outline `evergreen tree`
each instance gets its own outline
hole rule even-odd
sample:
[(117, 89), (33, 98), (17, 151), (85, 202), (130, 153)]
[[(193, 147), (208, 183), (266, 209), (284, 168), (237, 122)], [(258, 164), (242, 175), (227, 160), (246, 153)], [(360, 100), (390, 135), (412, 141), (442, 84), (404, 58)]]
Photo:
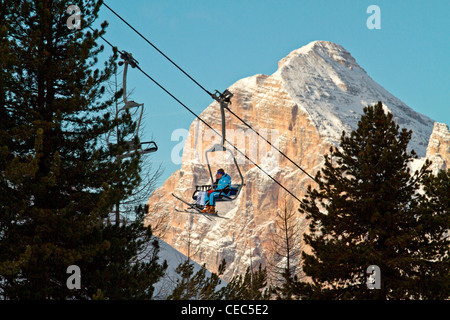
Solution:
[(267, 271), (260, 266), (256, 272), (247, 267), (245, 275), (235, 275), (232, 279), (226, 286), (219, 288), (221, 282), (220, 277), (225, 272), (226, 264), (224, 259), (219, 266), (218, 273), (212, 273), (209, 277), (205, 274), (207, 270), (205, 265), (194, 274), (194, 266), (191, 260), (187, 259), (177, 267), (176, 271), (180, 276), (176, 281), (176, 285), (172, 292), (167, 298), (169, 300), (262, 300), (270, 298), (270, 290), (267, 286)]
[(220, 277), (223, 273), (225, 269), (225, 260), (219, 266), (218, 274), (213, 273), (208, 277), (206, 274), (207, 268), (204, 264), (194, 275), (194, 266), (190, 259), (187, 259), (177, 267), (176, 271), (180, 276), (175, 287), (172, 292), (167, 298), (169, 300), (216, 300), (221, 298), (221, 291), (217, 288), (221, 283)]
[(279, 283), (278, 285), (270, 287), (270, 293), (275, 299), (280, 300), (292, 300), (295, 296), (295, 292), (293, 288), (296, 283), (300, 283), (298, 276), (291, 273), (290, 269), (286, 267), (281, 275), (282, 278), (278, 281)]
[[(112, 55), (101, 70), (96, 68), (98, 61), (97, 55), (104, 49), (96, 43), (105, 32), (106, 23), (102, 23), (101, 30), (91, 32), (89, 28), (97, 17), (102, 1), (82, 1), (24, 0), (20, 1), (3, 1), (0, 11), (0, 115), (2, 119), (0, 126), (0, 296), (8, 299), (129, 298), (151, 298), (153, 284), (165, 268), (157, 263), (158, 246), (153, 242), (148, 250), (151, 256), (147, 262), (137, 262), (136, 254), (145, 249), (152, 231), (142, 226), (142, 209), (137, 210), (135, 223), (127, 225), (111, 225), (106, 223), (114, 206), (128, 197), (140, 181), (140, 155), (118, 162), (115, 156), (122, 146), (118, 145), (116, 150), (101, 144), (102, 137), (118, 126), (129, 129), (124, 135), (131, 133), (136, 126), (128, 112), (119, 119), (113, 119), (107, 110), (120, 93), (109, 99), (104, 97), (105, 89), (104, 84), (116, 70), (117, 51)], [(81, 273), (81, 290), (71, 290), (66, 287), (67, 269), (71, 265), (79, 266)], [(81, 24), (79, 29), (69, 29), (67, 23), (69, 16), (67, 9), (74, 3), (81, 9)]]
[(86, 288), (90, 292), (101, 292), (103, 299), (112, 299), (116, 300), (123, 299), (152, 299), (154, 291), (154, 284), (160, 280), (164, 275), (167, 265), (166, 260), (161, 264), (159, 261), (159, 243), (157, 239), (153, 237), (151, 227), (144, 227), (143, 222), (148, 211), (146, 207), (139, 206), (136, 210), (135, 219), (119, 226), (115, 224), (108, 224), (103, 227), (102, 232), (103, 238), (109, 243), (109, 247), (107, 251), (95, 261), (95, 269), (84, 275), (83, 278)]
[(450, 169), (439, 171), (436, 176), (430, 173), (424, 175), (421, 183), (425, 191), (419, 197), (418, 215), (417, 213), (419, 226), (417, 231), (422, 242), (420, 244), (420, 255), (424, 258), (419, 261), (416, 272), (412, 281), (411, 287), (414, 286), (414, 296), (418, 298), (435, 299), (449, 299), (450, 295), (450, 257), (449, 255), (450, 249)]
[(237, 275), (233, 277), (226, 287), (222, 288), (222, 295), (223, 299), (228, 300), (266, 300), (270, 298), (270, 290), (267, 286), (267, 271), (265, 267), (264, 270), (260, 264), (258, 270), (254, 271), (249, 268), (247, 268), (245, 275)]
[[(448, 202), (438, 202), (441, 206), (435, 205), (436, 195), (429, 197), (428, 204), (421, 204), (420, 180), (427, 176), (428, 161), (419, 172), (411, 174), (408, 164), (415, 156), (414, 151), (408, 153), (407, 148), (412, 132), (395, 125), (392, 114), (384, 112), (381, 102), (376, 105), (364, 108), (364, 114), (358, 124), (358, 128), (347, 137), (343, 132), (339, 148), (330, 148), (330, 154), (326, 155), (323, 169), (317, 175), (318, 189), (309, 188), (300, 206), (300, 212), (306, 214), (311, 221), (310, 232), (304, 235), (305, 243), (312, 248), (312, 254), (302, 253), (303, 269), (312, 282), (292, 284), (297, 297), (316, 299), (381, 299), (434, 298), (436, 292), (447, 288), (443, 295), (448, 297), (448, 281), (443, 280), (448, 274), (448, 243), (444, 247), (444, 231), (449, 229), (448, 220)], [(381, 271), (381, 289), (368, 290), (366, 269), (372, 265), (378, 266)], [(448, 189), (439, 188), (439, 192), (448, 193)], [(421, 285), (422, 277), (430, 281)], [(439, 276), (436, 281), (430, 280), (435, 276)]]

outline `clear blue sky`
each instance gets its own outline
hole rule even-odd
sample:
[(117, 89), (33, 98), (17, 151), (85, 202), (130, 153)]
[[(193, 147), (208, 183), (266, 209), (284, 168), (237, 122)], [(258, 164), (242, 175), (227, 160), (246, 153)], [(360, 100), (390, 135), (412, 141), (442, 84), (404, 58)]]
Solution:
[[(222, 91), (239, 79), (261, 73), (270, 74), (276, 71), (278, 62), (290, 52), (315, 40), (326, 40), (340, 44), (349, 51), (359, 64), (373, 79), (416, 111), (426, 115), (434, 120), (450, 125), (450, 24), (448, 17), (450, 10), (450, 0), (426, 0), (346, 0), (334, 1), (312, 0), (167, 0), (104, 0), (107, 4), (131, 24), (207, 89), (212, 92), (216, 89)], [(136, 69), (130, 69), (129, 74), (128, 89), (134, 89), (132, 99), (145, 104), (145, 136), (156, 141), (160, 149), (149, 160), (163, 164), (165, 172), (161, 179), (161, 183), (180, 166), (171, 162), (171, 151), (180, 141), (171, 141), (172, 131), (181, 128), (188, 129), (194, 117)], [(105, 37), (120, 49), (133, 53), (141, 68), (163, 85), (184, 103), (198, 114), (212, 102), (211, 98), (173, 66), (106, 8), (102, 7), (98, 24), (106, 19), (109, 24)], [(371, 14), (365, 11), (371, 5), (378, 5), (381, 15), (381, 29), (368, 29), (366, 23)], [(106, 47), (104, 52), (109, 53), (111, 48)]]

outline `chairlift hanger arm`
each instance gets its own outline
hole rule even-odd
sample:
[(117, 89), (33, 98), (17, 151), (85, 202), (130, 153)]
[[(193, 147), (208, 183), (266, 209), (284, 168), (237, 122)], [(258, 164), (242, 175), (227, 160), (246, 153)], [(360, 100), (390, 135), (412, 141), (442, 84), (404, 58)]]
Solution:
[(231, 104), (231, 99), (233, 95), (227, 88), (223, 93), (221, 93), (217, 90), (215, 90), (215, 93), (211, 95), (212, 98), (216, 100), (220, 104), (222, 131), (222, 147), (224, 147), (226, 139), (226, 135), (225, 116), (225, 109), (229, 109), (227, 104)]
[(215, 100), (220, 103), (224, 103), (226, 106), (231, 103), (231, 99), (233, 96), (233, 94), (227, 89), (222, 93), (221, 93), (217, 90), (216, 89), (214, 94), (211, 94), (211, 97)]
[(134, 68), (139, 64), (139, 63), (136, 59), (132, 57), (132, 54), (125, 51), (122, 51), (120, 55), (120, 59), (121, 58), (125, 61), (120, 61), (119, 64), (120, 65), (124, 64), (122, 63), (129, 64)]

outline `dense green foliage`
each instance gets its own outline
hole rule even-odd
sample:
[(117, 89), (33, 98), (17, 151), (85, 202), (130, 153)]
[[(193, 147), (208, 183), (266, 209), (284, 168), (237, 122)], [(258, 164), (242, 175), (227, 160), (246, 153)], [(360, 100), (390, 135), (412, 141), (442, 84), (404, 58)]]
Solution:
[[(293, 283), (297, 297), (315, 299), (428, 299), (449, 297), (449, 240), (445, 232), (449, 230), (448, 171), (433, 177), (428, 169), (430, 164), (428, 160), (419, 172), (411, 174), (408, 164), (416, 156), (406, 150), (412, 132), (399, 129), (390, 113), (386, 114), (380, 101), (377, 105), (366, 107), (357, 129), (348, 136), (343, 133), (339, 148), (331, 148), (330, 154), (325, 157), (325, 165), (316, 177), (319, 184), (317, 189), (309, 188), (306, 196), (301, 205), (300, 212), (306, 214), (311, 221), (310, 232), (304, 235), (305, 243), (312, 248), (312, 254), (303, 253), (303, 269), (312, 281), (308, 283)], [(366, 284), (367, 278), (366, 269), (372, 265), (378, 265), (381, 271), (381, 289), (368, 289)], [(424, 193), (420, 193), (421, 184), (425, 185)]]
[[(0, 296), (9, 299), (20, 299), (117, 298), (147, 298), (152, 296), (152, 285), (161, 275), (164, 267), (157, 263), (158, 248), (156, 244), (148, 246), (152, 232), (142, 224), (144, 212), (142, 208), (136, 209), (134, 222), (111, 225), (108, 220), (114, 206), (125, 200), (140, 183), (140, 155), (118, 162), (116, 156), (121, 147), (110, 148), (103, 143), (106, 133), (119, 128), (129, 128), (121, 133), (124, 137), (133, 132), (136, 125), (128, 112), (119, 119), (113, 119), (108, 110), (120, 93), (105, 98), (105, 83), (116, 71), (117, 51), (113, 53), (102, 69), (96, 69), (99, 54), (102, 50), (100, 35), (105, 33), (106, 23), (102, 24), (101, 30), (91, 32), (89, 28), (97, 17), (101, 1), (55, 1), (51, 0), (29, 1), (3, 1), (0, 10), (0, 115), (2, 119), (0, 123)], [(66, 285), (67, 269), (72, 264), (81, 269), (81, 289), (70, 290)], [(79, 5), (82, 17), (80, 29), (69, 29), (66, 22), (70, 18), (66, 8), (73, 4)], [(151, 257), (144, 262), (135, 259), (144, 251)]]

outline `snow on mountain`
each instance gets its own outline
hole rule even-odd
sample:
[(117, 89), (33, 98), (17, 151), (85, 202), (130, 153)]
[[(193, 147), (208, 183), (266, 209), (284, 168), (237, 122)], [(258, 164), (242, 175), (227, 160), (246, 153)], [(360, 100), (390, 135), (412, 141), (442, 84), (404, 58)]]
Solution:
[(349, 52), (339, 45), (331, 42), (323, 41), (316, 41), (292, 52), (285, 58), (280, 61), (277, 72), (282, 80), (285, 88), (291, 97), (302, 109), (308, 113), (322, 135), (333, 140), (339, 139), (343, 130), (349, 132), (357, 128), (357, 124), (363, 112), (363, 107), (381, 100), (386, 109), (394, 115), (394, 119), (400, 127), (405, 127), (413, 131), (413, 136), (409, 146), (420, 156), (425, 156), (429, 138), (433, 128), (434, 121), (427, 117), (414, 111), (370, 78), (364, 69), (359, 66)]

